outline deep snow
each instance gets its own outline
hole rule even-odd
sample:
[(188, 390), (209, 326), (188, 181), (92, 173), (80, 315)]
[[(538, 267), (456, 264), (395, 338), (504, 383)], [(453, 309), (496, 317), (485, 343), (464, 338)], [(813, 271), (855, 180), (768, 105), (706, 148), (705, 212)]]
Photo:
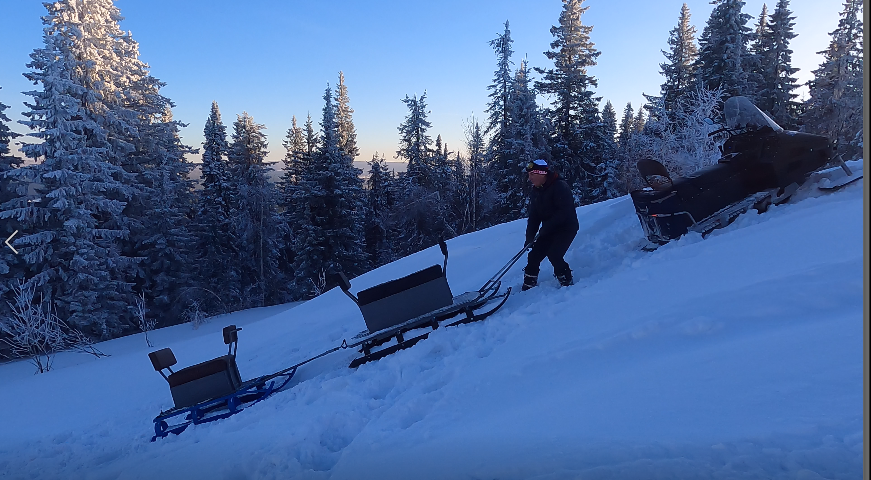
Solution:
[[(298, 306), (278, 306), (217, 317), (196, 331), (186, 324), (151, 333), (155, 348), (148, 348), (141, 334), (100, 344), (111, 357), (99, 359), (73, 354), (59, 355), (53, 371), (35, 376), (26, 361), (0, 365), (0, 477), (6, 479), (333, 479), (454, 478), (485, 479), (738, 478), (858, 479), (862, 477), (863, 419), (863, 182), (826, 195), (805, 186), (788, 205), (774, 206), (765, 215), (746, 214), (704, 239), (692, 233), (653, 252), (642, 252), (643, 234), (628, 196), (577, 209), (582, 228), (567, 256), (578, 283), (559, 289), (545, 261), (540, 287), (513, 295), (499, 312), (479, 323), (436, 330), (417, 346), (352, 370), (346, 366), (358, 353), (345, 349), (301, 367), (289, 388), (229, 419), (188, 428), (183, 434), (150, 443), (153, 416), (172, 405), (166, 382), (152, 369), (146, 353), (171, 346), (182, 367), (225, 353), (219, 329), (231, 322), (241, 326), (238, 363), (243, 378), (271, 373), (332, 348), (366, 328), (357, 307), (337, 289)], [(450, 240), (449, 282), (455, 294), (478, 288), (522, 246), (525, 224), (521, 220)], [(442, 261), (437, 246), (353, 279), (353, 292)], [(522, 261), (506, 275), (507, 284), (520, 285)]]

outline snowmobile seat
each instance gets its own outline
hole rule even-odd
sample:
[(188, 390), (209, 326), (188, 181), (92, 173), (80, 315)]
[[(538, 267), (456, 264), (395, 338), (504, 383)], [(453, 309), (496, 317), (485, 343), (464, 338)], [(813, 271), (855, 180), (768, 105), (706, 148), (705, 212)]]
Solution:
[(657, 191), (639, 190), (630, 193), (642, 223), (657, 232), (656, 236), (671, 239), (676, 238), (686, 233), (691, 227), (714, 214), (721, 209), (745, 198), (754, 192), (746, 188), (745, 178), (747, 174), (745, 165), (737, 163), (721, 163), (705, 167), (687, 176), (675, 179), (671, 188)]
[[(231, 394), (241, 387), (242, 383), (236, 362), (236, 355), (233, 347), (237, 345), (237, 334), (239, 330), (234, 324), (224, 328), (223, 332), (225, 344), (229, 345), (229, 354), (172, 372), (171, 367), (178, 362), (170, 348), (165, 348), (148, 354), (155, 370), (159, 372), (168, 382), (173, 400), (176, 408), (182, 408), (191, 406), (209, 399)], [(170, 372), (168, 376), (163, 372), (164, 368)]]
[(637, 162), (636, 166), (643, 180), (652, 188), (657, 191), (664, 191), (668, 190), (672, 187), (673, 182), (665, 166), (656, 160), (648, 159), (642, 159)]

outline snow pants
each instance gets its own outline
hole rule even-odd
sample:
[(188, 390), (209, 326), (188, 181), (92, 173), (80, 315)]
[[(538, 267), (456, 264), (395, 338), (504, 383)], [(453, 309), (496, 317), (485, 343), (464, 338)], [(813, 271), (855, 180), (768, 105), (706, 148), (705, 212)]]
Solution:
[(554, 269), (554, 274), (569, 273), (570, 269), (568, 264), (563, 258), (575, 237), (578, 231), (558, 231), (535, 241), (528, 255), (528, 261), (525, 272), (532, 275), (536, 275), (539, 273), (540, 265), (544, 258), (548, 258)]

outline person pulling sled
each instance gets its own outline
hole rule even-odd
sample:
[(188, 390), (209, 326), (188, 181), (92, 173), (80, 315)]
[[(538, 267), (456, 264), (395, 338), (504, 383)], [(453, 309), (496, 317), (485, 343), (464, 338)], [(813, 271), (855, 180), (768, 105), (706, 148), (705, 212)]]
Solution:
[(553, 267), (555, 276), (562, 286), (568, 286), (573, 284), (572, 272), (568, 264), (563, 258), (580, 228), (571, 188), (556, 172), (550, 171), (546, 160), (539, 159), (528, 164), (526, 169), (529, 181), (532, 185), (529, 202), (529, 215), (526, 233), (526, 246), (531, 248), (527, 258), (527, 265), (524, 269), (524, 280), (521, 289), (525, 291), (537, 285), (541, 262), (547, 257)]

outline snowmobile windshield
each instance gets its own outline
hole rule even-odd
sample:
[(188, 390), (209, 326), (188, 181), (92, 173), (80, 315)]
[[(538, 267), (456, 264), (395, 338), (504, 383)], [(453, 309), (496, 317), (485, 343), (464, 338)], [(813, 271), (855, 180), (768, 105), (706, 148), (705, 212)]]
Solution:
[(743, 96), (735, 96), (726, 100), (724, 107), (724, 114), (728, 129), (740, 129), (757, 130), (767, 126), (771, 128), (776, 132), (780, 132), (784, 130), (763, 112), (756, 107), (749, 99)]

